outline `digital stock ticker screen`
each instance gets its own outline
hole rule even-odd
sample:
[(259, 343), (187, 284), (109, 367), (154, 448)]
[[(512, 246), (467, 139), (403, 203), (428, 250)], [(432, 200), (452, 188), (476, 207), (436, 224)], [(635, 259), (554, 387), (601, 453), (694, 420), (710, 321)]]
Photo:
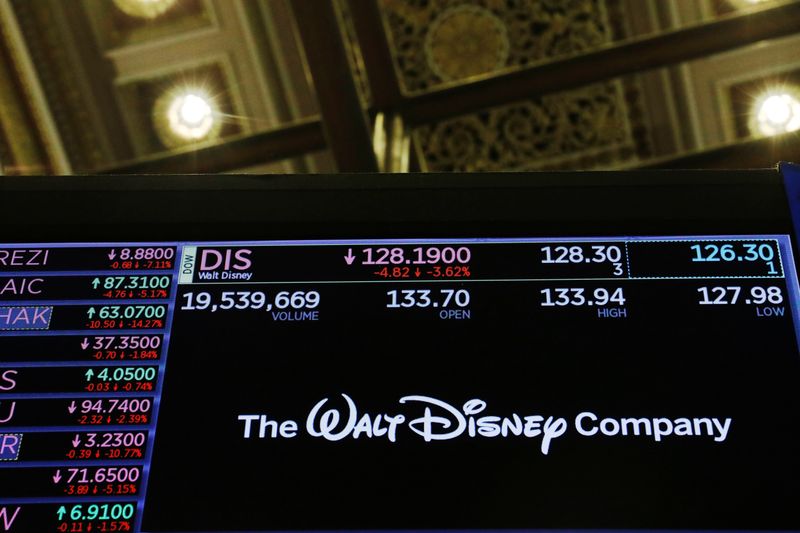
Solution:
[[(797, 282), (789, 239), (785, 234), (555, 239), (361, 240), (0, 245), (0, 529), (17, 532), (364, 530), (390, 524), (394, 529), (569, 527), (796, 527), (797, 518), (783, 514), (797, 497), (797, 427), (786, 423), (798, 413)], [(667, 505), (671, 515), (652, 514)]]
[(800, 366), (796, 228), (800, 226), (800, 171), (787, 169), (739, 172), (517, 174), (480, 176), (154, 177), (0, 179), (0, 533), (422, 532), (689, 531), (800, 531), (797, 496), (800, 492)]

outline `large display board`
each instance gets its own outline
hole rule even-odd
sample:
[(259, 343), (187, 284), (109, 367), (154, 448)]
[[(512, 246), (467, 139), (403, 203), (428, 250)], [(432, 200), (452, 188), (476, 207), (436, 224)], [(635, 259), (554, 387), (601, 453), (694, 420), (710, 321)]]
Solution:
[[(326, 224), (315, 239), (309, 229), (220, 227), (209, 239), (196, 238), (201, 231), (147, 227), (120, 237), (151, 235), (153, 239), (108, 238), (120, 226), (84, 231), (97, 239), (23, 240), (49, 232), (22, 227), (0, 247), (0, 531), (37, 532), (131, 531), (146, 532), (381, 530), (689, 529), (798, 530), (800, 519), (795, 511), (800, 465), (795, 446), (800, 434), (798, 289), (789, 207), (775, 217), (774, 206), (702, 220), (678, 207), (674, 220), (633, 221), (620, 211), (609, 221), (572, 221), (587, 230), (577, 234), (539, 222), (496, 228), (479, 212), (465, 225), (431, 220), (437, 227), (398, 239), (403, 228), (384, 221), (359, 233)], [(758, 181), (750, 183), (770, 203), (776, 188)], [(454, 198), (468, 189), (450, 185), (443, 191)], [(627, 192), (626, 202), (646, 196)], [(736, 193), (743, 206), (754, 200)]]

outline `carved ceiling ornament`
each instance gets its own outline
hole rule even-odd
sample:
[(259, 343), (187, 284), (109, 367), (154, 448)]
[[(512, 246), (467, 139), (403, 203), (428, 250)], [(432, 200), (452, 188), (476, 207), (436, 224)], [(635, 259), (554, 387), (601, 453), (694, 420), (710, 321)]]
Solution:
[[(397, 70), (405, 91), (409, 93), (425, 92), (445, 83), (451, 83), (502, 70), (510, 70), (590, 50), (624, 38), (630, 33), (621, 0), (381, 0)], [(419, 159), (427, 171), (489, 171), (568, 168), (593, 168), (612, 165), (646, 154), (651, 148), (649, 128), (645, 121), (638, 83), (631, 79), (619, 79), (497, 107), (419, 128), (414, 133)]]
[(641, 115), (630, 107), (639, 107), (637, 88), (633, 82), (617, 80), (588, 86), (577, 90), (558, 93), (491, 109), (484, 112), (465, 116), (420, 128), (415, 132), (418, 149), (426, 171), (492, 171), (555, 168), (589, 168), (631, 159), (638, 153), (647, 152), (649, 140), (643, 127), (630, 128), (629, 115)]
[[(88, 108), (91, 104), (91, 95), (82, 93), (79, 73), (71, 62), (71, 48), (62, 40), (64, 21), (52, 8), (49, 1), (12, 0), (12, 4), (29, 52), (31, 59), (36, 66), (38, 77), (47, 100), (62, 144), (72, 168), (76, 170), (84, 170), (98, 168), (108, 164), (107, 156), (101, 148), (103, 144), (95, 128), (88, 126), (93, 123)], [(48, 31), (41, 30), (48, 27)]]
[(345, 48), (360, 98), (365, 107), (368, 107), (372, 100), (371, 90), (361, 50), (355, 28), (350, 5), (346, 0), (334, 0), (334, 6), (340, 17), (341, 25)]
[(444, 81), (460, 80), (501, 69), (507, 64), (510, 46), (506, 25), (499, 18), (486, 9), (476, 5), (463, 4), (446, 10), (435, 19), (426, 34), (424, 45), (427, 63), (435, 74)]
[(381, 0), (396, 66), (404, 90), (409, 93), (428, 90), (441, 84), (503, 69), (518, 67), (595, 48), (624, 36), (623, 17), (620, 0)]

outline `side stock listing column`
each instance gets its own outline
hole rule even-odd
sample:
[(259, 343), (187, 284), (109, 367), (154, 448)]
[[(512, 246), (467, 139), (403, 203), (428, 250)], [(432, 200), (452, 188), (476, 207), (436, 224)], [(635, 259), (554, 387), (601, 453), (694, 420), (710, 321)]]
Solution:
[(45, 533), (137, 531), (143, 503), (174, 304), (177, 246), (132, 244), (80, 245), (0, 245), (0, 531)]

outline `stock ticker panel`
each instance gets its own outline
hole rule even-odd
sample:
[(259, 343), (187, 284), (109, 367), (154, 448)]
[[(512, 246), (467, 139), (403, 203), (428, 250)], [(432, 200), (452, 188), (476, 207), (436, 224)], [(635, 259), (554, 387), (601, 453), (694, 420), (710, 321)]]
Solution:
[(376, 529), (586, 528), (799, 529), (800, 521), (793, 511), (800, 465), (795, 449), (800, 403), (794, 391), (800, 374), (796, 325), (798, 289), (789, 238), (785, 234), (561, 239), (499, 239), (52, 244), (0, 245), (0, 530), (19, 532), (139, 532)]

